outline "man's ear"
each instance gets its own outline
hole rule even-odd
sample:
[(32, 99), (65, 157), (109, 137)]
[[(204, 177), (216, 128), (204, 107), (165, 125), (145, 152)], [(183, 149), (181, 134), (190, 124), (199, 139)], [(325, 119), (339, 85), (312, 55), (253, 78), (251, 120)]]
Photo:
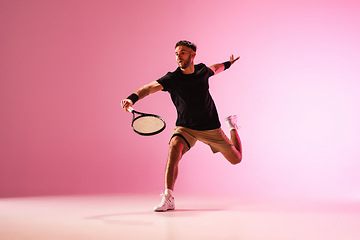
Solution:
[(196, 52), (194, 51), (191, 53), (191, 57), (194, 59), (196, 55)]

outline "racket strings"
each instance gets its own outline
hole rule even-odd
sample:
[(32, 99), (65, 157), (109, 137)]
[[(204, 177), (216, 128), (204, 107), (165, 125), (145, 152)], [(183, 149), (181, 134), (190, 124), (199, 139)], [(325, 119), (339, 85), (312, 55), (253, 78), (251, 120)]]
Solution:
[(140, 117), (134, 120), (133, 125), (134, 130), (135, 130), (142, 133), (151, 133), (156, 132), (164, 128), (165, 124), (162, 120), (154, 116), (142, 116), (144, 117)]

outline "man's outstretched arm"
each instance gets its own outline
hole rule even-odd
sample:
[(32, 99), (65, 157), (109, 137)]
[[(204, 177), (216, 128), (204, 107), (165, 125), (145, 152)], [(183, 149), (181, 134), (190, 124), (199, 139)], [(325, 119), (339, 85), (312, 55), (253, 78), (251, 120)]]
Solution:
[(234, 57), (232, 54), (230, 57), (230, 60), (227, 62), (216, 64), (213, 65), (209, 67), (214, 73), (214, 75), (215, 75), (223, 71), (228, 68), (239, 59), (240, 59), (240, 56), (234, 59)]
[(134, 103), (138, 100), (142, 99), (150, 94), (163, 90), (163, 86), (159, 83), (156, 81), (154, 81), (149, 84), (145, 85), (137, 90), (127, 98), (122, 100), (121, 103), (122, 108), (126, 109), (125, 110), (125, 111), (130, 107), (132, 107)]

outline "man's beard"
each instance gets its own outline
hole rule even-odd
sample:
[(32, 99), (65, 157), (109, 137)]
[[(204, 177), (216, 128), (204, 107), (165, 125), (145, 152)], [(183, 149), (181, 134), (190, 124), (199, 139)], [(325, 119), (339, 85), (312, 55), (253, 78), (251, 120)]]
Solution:
[(184, 60), (182, 61), (183, 65), (182, 67), (179, 68), (185, 69), (189, 66), (191, 61), (191, 57), (189, 56), (187, 60)]

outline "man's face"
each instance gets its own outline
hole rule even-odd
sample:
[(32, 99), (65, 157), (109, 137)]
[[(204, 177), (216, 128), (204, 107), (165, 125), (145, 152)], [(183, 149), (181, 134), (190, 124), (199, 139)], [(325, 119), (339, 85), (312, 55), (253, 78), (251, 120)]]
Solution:
[(178, 64), (181, 69), (185, 69), (189, 66), (193, 59), (194, 53), (193, 55), (194, 51), (190, 48), (185, 46), (177, 46), (175, 50), (176, 60)]

